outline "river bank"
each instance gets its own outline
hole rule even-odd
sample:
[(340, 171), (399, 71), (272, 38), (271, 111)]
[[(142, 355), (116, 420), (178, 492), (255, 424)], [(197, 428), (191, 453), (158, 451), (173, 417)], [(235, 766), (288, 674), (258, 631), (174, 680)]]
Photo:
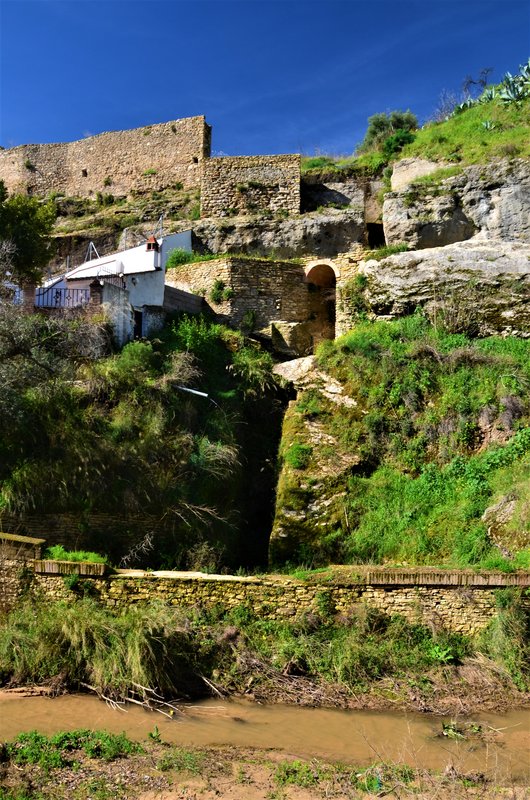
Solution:
[[(0, 791), (1, 800), (84, 800), (93, 799), (168, 800), (223, 797), (243, 800), (333, 797), (417, 796), (421, 798), (500, 797), (521, 800), (528, 798), (530, 733), (529, 716), (523, 709), (503, 715), (491, 714), (443, 719), (432, 715), (365, 712), (273, 706), (220, 700), (188, 705), (171, 718), (129, 706), (126, 711), (117, 711), (89, 696), (73, 695), (54, 698), (38, 697), (24, 698), (5, 692), (0, 697), (0, 741), (19, 739), (18, 745), (2, 748)], [(80, 734), (58, 732), (82, 729), (101, 731), (101, 746), (84, 753)], [(37, 742), (26, 732), (36, 729), (41, 736)]]

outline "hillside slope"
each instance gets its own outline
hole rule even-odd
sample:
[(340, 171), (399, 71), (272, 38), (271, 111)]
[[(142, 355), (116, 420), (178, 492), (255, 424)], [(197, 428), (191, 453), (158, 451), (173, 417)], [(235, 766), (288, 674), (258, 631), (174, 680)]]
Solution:
[[(394, 322), (362, 323), (344, 337), (321, 345), (316, 360), (317, 371), (307, 377), (296, 401), (290, 404), (284, 423), (276, 511), (271, 550), (272, 560), (317, 566), (328, 563), (388, 563), (501, 566), (527, 565), (530, 541), (530, 409), (528, 390), (530, 378), (530, 342), (509, 337), (472, 340), (463, 334), (448, 334), (434, 328), (420, 313)], [(482, 517), (487, 508), (498, 504), (498, 511)]]

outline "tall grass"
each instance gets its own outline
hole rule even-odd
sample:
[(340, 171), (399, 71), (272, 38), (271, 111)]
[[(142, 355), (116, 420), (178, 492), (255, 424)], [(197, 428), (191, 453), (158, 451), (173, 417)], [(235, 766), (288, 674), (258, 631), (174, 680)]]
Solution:
[(185, 687), (193, 673), (194, 658), (189, 638), (177, 613), (158, 605), (131, 607), (125, 612), (113, 615), (90, 599), (82, 599), (72, 605), (67, 603), (23, 605), (12, 612), (7, 623), (0, 627), (0, 675), (3, 683), (9, 680), (18, 683), (38, 683), (53, 679), (73, 690), (86, 683), (109, 697), (120, 698), (135, 690), (141, 694), (141, 686), (173, 696)]
[(251, 671), (254, 681), (274, 680), (275, 676), (296, 675), (340, 686), (345, 690), (368, 690), (373, 683), (385, 677), (420, 676), (435, 667), (459, 663), (479, 650), (495, 660), (523, 689), (528, 683), (527, 657), (530, 638), (528, 611), (517, 594), (499, 594), (501, 607), (488, 632), (478, 643), (463, 635), (408, 622), (398, 615), (390, 617), (361, 603), (345, 614), (338, 615), (325, 588), (317, 598), (316, 611), (288, 621), (267, 621), (244, 604), (229, 611), (218, 606), (207, 611), (176, 609), (154, 604), (114, 613), (85, 598), (69, 606), (59, 603), (47, 606), (25, 603), (8, 616), (0, 627), (0, 684), (51, 683), (72, 689), (88, 685), (104, 695), (117, 699), (142, 696), (144, 686), (167, 697), (200, 696), (208, 691), (202, 675), (230, 692), (244, 691)]
[(443, 122), (429, 124), (417, 131), (415, 139), (412, 143), (405, 146), (401, 153), (401, 157), (422, 157), (438, 161), (451, 161), (464, 163), (482, 163), (497, 157), (528, 157), (530, 153), (530, 100), (527, 99), (518, 104), (503, 104), (498, 98), (489, 102), (476, 105)]

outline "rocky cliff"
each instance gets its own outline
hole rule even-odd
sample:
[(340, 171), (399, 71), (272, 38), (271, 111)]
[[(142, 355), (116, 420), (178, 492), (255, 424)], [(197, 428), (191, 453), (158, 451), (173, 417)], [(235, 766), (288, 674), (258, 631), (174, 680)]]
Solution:
[(457, 167), (446, 167), (431, 163), (422, 160), (417, 164), (407, 160), (404, 167), (399, 164), (395, 166), (396, 179), (392, 183), (400, 189), (386, 194), (383, 206), (383, 224), (387, 244), (406, 242), (413, 249), (438, 247), (469, 239), (478, 234), (483, 238), (530, 242), (530, 162), (525, 159), (503, 159), (484, 165), (472, 165), (461, 170)]
[(409, 313), (421, 305), (433, 322), (438, 321), (455, 332), (466, 331), (475, 335), (487, 335), (495, 333), (530, 336), (530, 244), (475, 238), (471, 240), (440, 247), (395, 254), (379, 261), (369, 259), (360, 263), (359, 272), (366, 278), (365, 298), (374, 316), (389, 319)]

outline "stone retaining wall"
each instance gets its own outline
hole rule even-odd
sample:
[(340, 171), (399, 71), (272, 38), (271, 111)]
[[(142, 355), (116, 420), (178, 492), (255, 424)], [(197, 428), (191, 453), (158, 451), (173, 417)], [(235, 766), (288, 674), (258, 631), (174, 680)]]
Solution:
[[(272, 620), (291, 619), (325, 608), (347, 616), (360, 603), (376, 608), (387, 614), (400, 614), (410, 621), (472, 635), (484, 629), (497, 612), (496, 590), (509, 587), (530, 587), (530, 573), (501, 574), (460, 571), (385, 570), (352, 567), (329, 580), (307, 582), (281, 576), (247, 577), (205, 575), (200, 573), (149, 573), (129, 571), (102, 578), (84, 578), (84, 587), (104, 605), (116, 610), (135, 604), (157, 601), (182, 609), (222, 607), (227, 609), (246, 604), (263, 618)], [(34, 589), (48, 600), (72, 599), (73, 595), (64, 579), (58, 575), (35, 573)]]
[[(213, 260), (184, 264), (166, 272), (166, 284), (185, 291), (203, 294), (215, 313), (238, 326), (250, 312), (253, 316), (254, 328), (258, 330), (270, 327), (272, 320), (286, 320), (293, 322), (302, 322), (308, 319), (309, 311), (308, 294), (303, 265), (287, 261), (271, 261), (228, 256)], [(229, 291), (225, 299), (215, 302), (211, 295), (215, 285), (222, 284)]]

